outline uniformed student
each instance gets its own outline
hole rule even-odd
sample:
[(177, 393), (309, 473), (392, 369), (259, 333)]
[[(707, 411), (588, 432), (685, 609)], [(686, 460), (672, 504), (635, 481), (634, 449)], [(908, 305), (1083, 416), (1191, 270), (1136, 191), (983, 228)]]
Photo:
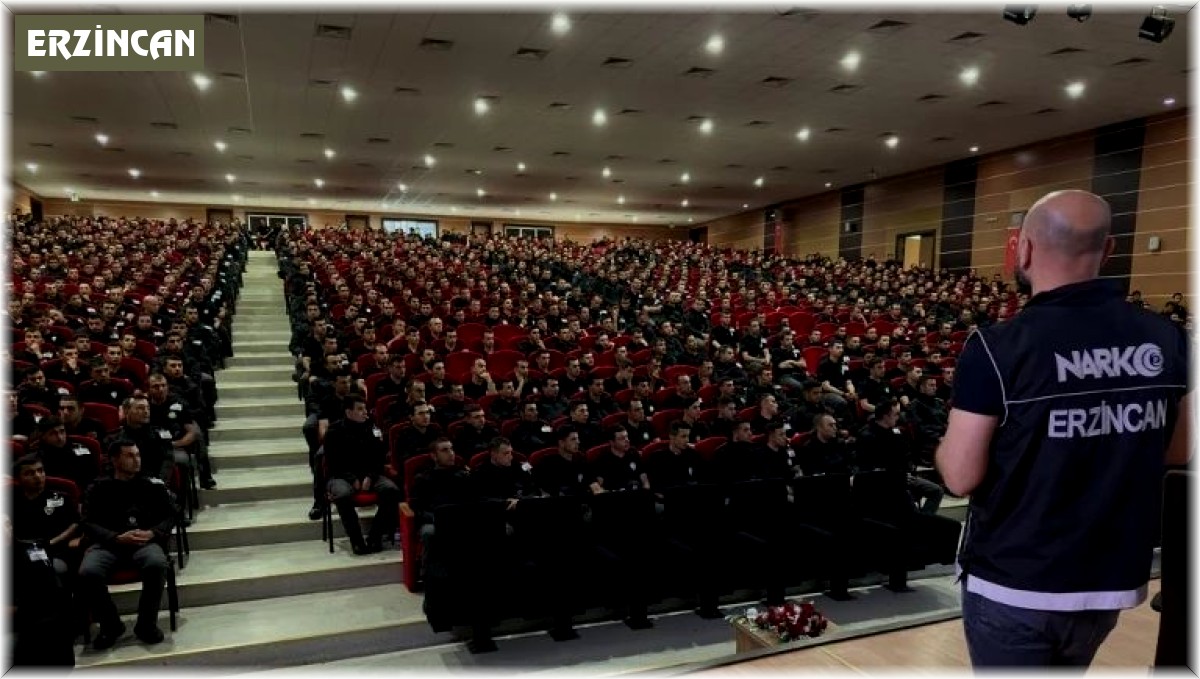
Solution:
[(177, 465), (191, 466), (194, 457), (199, 473), (201, 487), (209, 491), (217, 486), (212, 476), (207, 449), (201, 429), (195, 418), (194, 413), (180, 397), (170, 391), (166, 377), (158, 372), (148, 377), (148, 399), (150, 410), (150, 424), (158, 432), (168, 432), (173, 450), (173, 458)]
[[(371, 422), (364, 398), (357, 394), (350, 394), (343, 400), (343, 418), (331, 425), (326, 433), (323, 445), (327, 471), (327, 492), (331, 502), (336, 506), (347, 536), (350, 540), (354, 554), (361, 555), (381, 551), (382, 536), (392, 536), (398, 517), (397, 510), (400, 500), (400, 489), (383, 474), (388, 452), (381, 430)], [(368, 536), (364, 541), (353, 499), (357, 492), (372, 492), (376, 494), (377, 509)]]
[(538, 486), (544, 494), (552, 496), (581, 496), (604, 491), (597, 483), (590, 478), (580, 443), (579, 434), (574, 424), (566, 424), (555, 430), (558, 443), (558, 452), (544, 457), (533, 469), (533, 474)]
[(36, 544), (50, 561), (60, 579), (66, 581), (77, 565), (80, 529), (79, 509), (76, 501), (55, 490), (48, 490), (45, 481), (47, 476), (42, 459), (37, 454), (29, 454), (18, 459), (13, 466), (13, 475), (17, 483), (17, 491), (13, 495), (12, 531), (14, 539), (32, 545)]
[(972, 332), (963, 346), (947, 433), (937, 452), (937, 465), (949, 490), (972, 498), (960, 554), (964, 628), (972, 662), (976, 666), (1088, 666), (1122, 610), (1137, 606), (1146, 598), (1165, 464), (1186, 464), (1192, 413), (1186, 337), (1167, 320), (1125, 304), (1120, 285), (1097, 279), (1101, 266), (1113, 250), (1110, 207), (1104, 199), (1082, 190), (1053, 192), (1037, 202), (1027, 214), (1017, 243), (1017, 278), (1034, 293), (1024, 309), (1011, 320)]
[(478, 499), (504, 502), (508, 511), (514, 510), (521, 498), (537, 495), (537, 491), (527, 462), (514, 464), (513, 445), (504, 437), (496, 437), (489, 443), (489, 459), (470, 473), (469, 478), (475, 495)]
[(595, 460), (588, 463), (589, 472), (592, 478), (603, 490), (610, 491), (649, 489), (649, 481), (642, 464), (640, 456), (632, 446), (629, 433), (624, 427), (617, 425), (609, 431), (610, 444), (599, 454)]
[(101, 628), (92, 645), (97, 651), (111, 648), (126, 629), (108, 592), (107, 581), (112, 574), (122, 567), (135, 566), (142, 576), (142, 590), (139, 600), (135, 635), (145, 643), (154, 644), (164, 640), (157, 621), (168, 563), (164, 548), (169, 538), (176, 514), (167, 490), (160, 478), (140, 474), (141, 458), (137, 443), (121, 437), (107, 449), (113, 468), (112, 476), (98, 479), (86, 493), (83, 506), (83, 529), (91, 544), (85, 553), (79, 571), (79, 593)]

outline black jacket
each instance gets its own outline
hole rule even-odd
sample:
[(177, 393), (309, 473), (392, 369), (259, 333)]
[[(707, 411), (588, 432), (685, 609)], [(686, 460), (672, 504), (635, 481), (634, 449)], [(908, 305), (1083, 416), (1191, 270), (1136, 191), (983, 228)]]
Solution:
[(387, 449), (381, 431), (369, 420), (362, 424), (343, 419), (331, 424), (327, 431), (324, 442), (324, 449), (329, 479), (340, 478), (351, 483), (366, 477), (377, 478), (383, 473)]
[(114, 546), (116, 537), (129, 530), (150, 530), (154, 532), (156, 543), (165, 544), (169, 537), (175, 520), (175, 511), (166, 486), (157, 479), (139, 475), (129, 480), (120, 480), (113, 477), (104, 477), (96, 480), (86, 493), (83, 505), (83, 530), (92, 543), (108, 547)]

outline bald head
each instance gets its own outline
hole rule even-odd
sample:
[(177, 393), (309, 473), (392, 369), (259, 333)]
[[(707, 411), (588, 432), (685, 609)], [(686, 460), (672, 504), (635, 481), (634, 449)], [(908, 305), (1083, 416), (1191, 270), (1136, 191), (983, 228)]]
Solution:
[(1025, 218), (1023, 226), (1025, 236), (1044, 252), (1071, 259), (1095, 255), (1103, 255), (1111, 224), (1111, 208), (1104, 199), (1090, 192), (1079, 190), (1065, 190), (1050, 193), (1039, 200), (1032, 206)]

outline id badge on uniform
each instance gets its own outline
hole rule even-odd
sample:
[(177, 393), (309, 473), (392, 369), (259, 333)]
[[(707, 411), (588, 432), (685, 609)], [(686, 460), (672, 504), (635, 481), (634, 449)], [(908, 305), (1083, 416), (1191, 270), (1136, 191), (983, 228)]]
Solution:
[(169, 440), (172, 438), (169, 430), (163, 429), (159, 429), (158, 432), (159, 438), (165, 440)]
[(27, 549), (27, 554), (30, 561), (33, 561), (45, 563), (49, 563), (50, 560), (45, 550), (41, 547), (36, 545)]
[(377, 427), (373, 427), (372, 431), (374, 436), (377, 438), (381, 439), (382, 438), (382, 434), (381, 430)]
[(522, 462), (521, 465), (521, 469), (527, 473), (531, 471), (532, 467), (530, 463), (526, 462)]

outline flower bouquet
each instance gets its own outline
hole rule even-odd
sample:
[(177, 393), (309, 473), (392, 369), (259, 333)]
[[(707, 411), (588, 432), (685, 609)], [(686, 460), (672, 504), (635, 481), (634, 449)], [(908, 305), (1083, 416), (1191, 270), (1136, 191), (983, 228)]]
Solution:
[(745, 613), (745, 617), (749, 623), (761, 630), (771, 632), (778, 636), (779, 642), (787, 642), (805, 637), (814, 638), (820, 636), (827, 628), (828, 622), (824, 615), (810, 602), (788, 602), (783, 605), (770, 607), (762, 611), (755, 608), (748, 609)]

